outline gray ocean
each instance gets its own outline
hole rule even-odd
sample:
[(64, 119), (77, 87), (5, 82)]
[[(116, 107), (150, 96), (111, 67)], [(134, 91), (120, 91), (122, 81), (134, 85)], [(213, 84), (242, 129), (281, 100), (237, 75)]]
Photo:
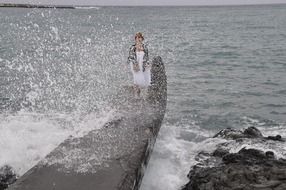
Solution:
[[(128, 49), (134, 42), (134, 34), (139, 31), (143, 33), (149, 48), (150, 58), (160, 54), (166, 66), (168, 81), (168, 98), (166, 115), (140, 190), (173, 190), (178, 189), (187, 182), (187, 175), (191, 166), (196, 163), (195, 154), (203, 150), (212, 150), (218, 142), (209, 138), (221, 129), (228, 127), (241, 129), (251, 126), (257, 127), (265, 134), (286, 136), (286, 5), (253, 5), (247, 6), (186, 7), (89, 7), (73, 9), (38, 9), (0, 8), (0, 167), (5, 164), (11, 165), (19, 175), (23, 174), (70, 135), (79, 136), (98, 128), (114, 117), (112, 105), (113, 97), (122, 86), (132, 85), (132, 76), (127, 61)], [(278, 154), (286, 155), (286, 148), (282, 147)]]

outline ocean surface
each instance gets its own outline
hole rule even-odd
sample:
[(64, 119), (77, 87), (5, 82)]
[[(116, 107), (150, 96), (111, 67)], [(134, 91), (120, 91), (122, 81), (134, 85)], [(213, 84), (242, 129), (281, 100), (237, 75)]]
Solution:
[[(168, 77), (168, 98), (166, 115), (149, 164), (143, 180), (141, 190), (176, 190), (186, 183), (190, 167), (196, 163), (195, 156), (200, 151), (212, 151), (220, 140), (209, 138), (221, 129), (228, 127), (242, 129), (251, 126), (257, 127), (266, 135), (286, 135), (286, 5), (259, 5), (255, 6), (180, 7), (99, 7), (69, 10), (41, 9), (0, 8), (0, 167), (6, 164), (11, 165), (19, 175), (23, 174), (70, 135), (81, 136), (92, 130), (97, 129), (114, 117), (112, 105), (113, 96), (123, 85), (132, 85), (132, 77), (127, 63), (128, 49), (134, 41), (134, 34), (139, 31), (143, 32), (149, 47), (150, 58), (160, 55), (165, 63)], [(275, 152), (281, 157), (286, 156), (286, 148), (282, 147)], [(233, 147), (234, 153), (239, 147)], [(263, 149), (268, 147), (257, 147)]]

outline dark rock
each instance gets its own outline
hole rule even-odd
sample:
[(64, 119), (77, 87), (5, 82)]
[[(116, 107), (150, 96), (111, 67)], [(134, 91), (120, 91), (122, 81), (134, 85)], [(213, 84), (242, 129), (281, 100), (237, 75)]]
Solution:
[(229, 128), (224, 129), (222, 130), (214, 136), (214, 138), (221, 137), (221, 138), (230, 139), (248, 138), (262, 138), (263, 136), (262, 134), (257, 128), (253, 127), (249, 127), (243, 131), (235, 129)]
[(0, 190), (4, 190), (4, 189), (8, 188), (9, 185), (13, 183), (17, 180), (17, 176), (13, 170), (11, 166), (6, 165), (0, 168)]
[(249, 127), (242, 131), (237, 129), (227, 128), (220, 131), (215, 135), (214, 134), (214, 138), (218, 138), (218, 137), (227, 139), (231, 139), (238, 140), (242, 138), (263, 138), (267, 140), (271, 140), (285, 142), (285, 138), (284, 140), (280, 135), (264, 137), (260, 131), (257, 128), (253, 127)]
[(277, 136), (268, 136), (266, 139), (277, 141), (281, 141), (283, 142), (286, 140), (282, 139), (283, 138), (279, 135), (275, 135)]
[(224, 129), (217, 133), (214, 137), (214, 138), (221, 137), (219, 138), (232, 139), (243, 138), (245, 136), (242, 131), (230, 128), (225, 128), (227, 129)]
[(229, 128), (224, 129), (222, 130), (214, 136), (214, 138), (221, 137), (221, 138), (230, 139), (248, 138), (262, 138), (263, 136), (262, 134), (257, 128), (253, 127), (249, 127), (243, 131), (235, 129)]
[(274, 159), (274, 153), (269, 151), (265, 154), (261, 151), (253, 149), (247, 149), (243, 148), (237, 153), (229, 153), (223, 157), (223, 163), (215, 167), (199, 167), (195, 166), (190, 172), (188, 176), (190, 180), (188, 184), (183, 187), (183, 190), (240, 190), (261, 190), (272, 189), (276, 190), (281, 189), (286, 189), (286, 161), (281, 159), (280, 160)]
[(259, 138), (263, 137), (262, 133), (256, 128), (254, 127), (248, 127), (248, 128), (244, 130), (243, 134), (250, 137), (254, 137)]
[(274, 153), (272, 151), (268, 151), (264, 154), (269, 158), (273, 158), (274, 160), (275, 157)]
[[(279, 135), (264, 137), (258, 129), (254, 127), (249, 127), (243, 131), (230, 128), (222, 130), (213, 137), (217, 138), (221, 138), (234, 140), (236, 141), (229, 141), (219, 144), (213, 153), (199, 153), (196, 160), (198, 164), (194, 165), (188, 175), (190, 181), (181, 189), (186, 190), (282, 190), (286, 190), (286, 159), (277, 159), (273, 151), (264, 151), (251, 148), (251, 149), (242, 148), (236, 153), (230, 153), (231, 147), (239, 147), (245, 145), (259, 144), (263, 147), (269, 145), (274, 149), (277, 144), (277, 148), (283, 146), (281, 143), (286, 141)], [(270, 140), (278, 141), (280, 142), (267, 142)]]
[(212, 155), (216, 157), (222, 157), (230, 152), (228, 152), (228, 151), (220, 147), (218, 148), (214, 151)]
[(259, 162), (264, 160), (268, 158), (264, 152), (259, 150), (253, 149), (247, 149), (243, 148), (237, 153), (232, 153), (226, 154), (223, 158), (223, 160), (225, 164), (232, 163), (237, 163), (250, 164), (248, 165), (254, 164), (258, 161)]

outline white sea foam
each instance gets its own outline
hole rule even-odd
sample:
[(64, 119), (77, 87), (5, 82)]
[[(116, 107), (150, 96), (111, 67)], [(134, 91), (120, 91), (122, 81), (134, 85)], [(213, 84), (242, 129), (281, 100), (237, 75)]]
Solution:
[[(263, 147), (265, 152), (265, 150), (269, 150), (274, 152), (277, 158), (286, 158), (286, 142), (274, 141), (269, 141), (266, 145), (262, 146), (260, 146), (260, 148)], [(282, 138), (286, 139), (286, 128), (285, 124), (281, 124), (281, 125), (273, 127), (258, 127), (258, 129), (262, 132), (264, 136), (274, 136), (278, 135), (282, 136)], [(256, 147), (259, 148), (259, 145)]]
[[(228, 142), (228, 148), (231, 153), (235, 153), (244, 148), (253, 148), (264, 151), (273, 151), (277, 158), (286, 158), (286, 143), (274, 141), (270, 141), (266, 143), (262, 143), (261, 140), (250, 139), (240, 143), (235, 141), (216, 138), (211, 138), (215, 133), (202, 129), (197, 126), (192, 126), (187, 128), (182, 126), (180, 128), (173, 126), (163, 125), (160, 131), (149, 163), (142, 182), (141, 190), (148, 190), (152, 189), (161, 190), (176, 190), (178, 189), (188, 182), (187, 174), (190, 170), (197, 162), (195, 158), (198, 153), (202, 151), (211, 153), (216, 149), (217, 145), (224, 142)], [(286, 129), (283, 125), (279, 127), (259, 127), (265, 137), (269, 135), (275, 136), (278, 134), (285, 137), (286, 135)]]
[(7, 164), (13, 167), (18, 175), (22, 175), (29, 169), (45, 157), (49, 153), (69, 136), (80, 137), (92, 130), (98, 129), (113, 117), (113, 110), (99, 113), (94, 113), (81, 117), (71, 114), (45, 114), (21, 112), (14, 115), (5, 116), (1, 115), (0, 130), (0, 148), (1, 152), (0, 161), (0, 167)]
[[(252, 148), (266, 152), (267, 151), (273, 151), (277, 158), (286, 158), (286, 144), (285, 142), (277, 141), (273, 141), (271, 140), (264, 142), (258, 139), (252, 139), (248, 140), (246, 139), (242, 142), (244, 143), (235, 142), (230, 144), (231, 149), (229, 151), (234, 153), (237, 152), (243, 148), (247, 148), (248, 149)], [(266, 121), (256, 118), (249, 117), (245, 116), (244, 118), (243, 116), (244, 122), (244, 128), (250, 127), (254, 126), (258, 128), (265, 137), (270, 136), (274, 136), (279, 135), (283, 137), (284, 139), (286, 136), (286, 125), (283, 123), (279, 123), (281, 124), (271, 121)]]
[(258, 127), (259, 130), (261, 130), (264, 136), (273, 136), (280, 135), (285, 138), (286, 138), (286, 125), (282, 124), (281, 125), (273, 127)]
[(246, 139), (242, 142), (244, 143), (235, 142), (235, 141), (232, 142), (228, 145), (230, 154), (231, 153), (236, 153), (242, 149), (243, 148), (250, 149), (254, 149), (264, 151), (262, 152), (271, 151), (275, 153), (276, 158), (285, 158), (286, 156), (286, 146), (285, 142), (281, 142), (273, 141), (264, 142), (260, 140), (256, 141), (255, 139)]
[[(178, 128), (174, 126), (163, 125), (161, 129), (155, 145), (154, 150), (149, 163), (142, 182), (141, 190), (148, 190), (152, 189), (161, 190), (174, 190), (178, 189), (182, 186), (188, 181), (187, 176), (191, 166), (196, 164), (195, 156), (201, 151), (210, 152), (215, 150), (217, 144), (226, 141), (222, 139), (216, 139), (210, 138), (213, 134), (208, 131), (195, 127), (191, 129), (186, 129)], [(190, 139), (186, 139), (181, 137), (181, 133), (189, 133)]]

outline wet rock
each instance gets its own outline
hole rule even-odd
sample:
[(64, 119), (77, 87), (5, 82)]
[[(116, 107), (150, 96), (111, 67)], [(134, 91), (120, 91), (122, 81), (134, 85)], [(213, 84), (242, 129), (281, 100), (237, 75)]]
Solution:
[(4, 189), (8, 188), (9, 185), (13, 183), (17, 180), (17, 176), (13, 170), (11, 166), (6, 165), (0, 168), (0, 190), (4, 190)]
[(275, 157), (274, 153), (272, 151), (268, 151), (264, 154), (269, 158), (273, 158), (274, 160)]
[(277, 190), (281, 189), (286, 189), (286, 161), (281, 159), (277, 160), (272, 156), (266, 156), (269, 155), (273, 155), (273, 152), (265, 154), (261, 151), (253, 149), (243, 149), (236, 153), (230, 153), (223, 156), (223, 163), (217, 166), (213, 167), (206, 167), (194, 166), (190, 172), (188, 176), (190, 180), (188, 184), (183, 187), (183, 190), (229, 190), (239, 189), (244, 190), (251, 190), (272, 189)]
[(212, 155), (216, 157), (222, 157), (230, 152), (228, 152), (228, 151), (220, 147), (218, 148), (214, 151)]
[(217, 133), (214, 137), (215, 138), (219, 137), (229, 139), (235, 139), (244, 137), (243, 133), (242, 131), (230, 128), (225, 128), (227, 129), (224, 129)]
[(252, 137), (259, 138), (263, 137), (262, 133), (256, 128), (254, 127), (248, 127), (248, 128), (244, 130), (243, 134), (249, 137), (250, 138), (254, 138)]
[(263, 138), (263, 136), (262, 134), (257, 128), (253, 127), (249, 127), (243, 131), (235, 129), (229, 128), (224, 129), (222, 130), (213, 137), (215, 138), (219, 137), (223, 138), (230, 139), (249, 138)]
[[(249, 149), (243, 148), (237, 153), (229, 153), (224, 156), (223, 157), (222, 159), (225, 164), (232, 163), (238, 163), (249, 164), (253, 164), (257, 162), (265, 161), (265, 160), (270, 158), (267, 154), (260, 150), (253, 149)], [(275, 154), (272, 151), (273, 155)]]
[[(243, 131), (229, 128), (222, 130), (213, 137), (217, 137), (234, 140), (235, 141), (230, 141), (219, 144), (214, 152), (210, 153), (199, 153), (196, 160), (198, 164), (194, 165), (188, 175), (189, 181), (182, 189), (185, 190), (286, 190), (286, 160), (282, 158), (277, 159), (277, 157), (273, 151), (264, 151), (253, 148), (241, 148), (237, 153), (230, 152), (231, 148), (230, 146), (238, 147), (242, 145), (250, 145), (253, 143), (258, 143), (263, 146), (265, 144), (270, 144), (275, 147), (275, 145), (281, 144), (284, 140), (280, 135), (264, 137), (258, 129), (254, 127), (249, 127)], [(272, 142), (274, 141), (280, 141), (278, 142)]]
[(279, 135), (275, 135), (277, 136), (268, 136), (267, 139), (276, 141), (280, 141), (284, 142), (286, 140), (282, 139), (283, 138)]

